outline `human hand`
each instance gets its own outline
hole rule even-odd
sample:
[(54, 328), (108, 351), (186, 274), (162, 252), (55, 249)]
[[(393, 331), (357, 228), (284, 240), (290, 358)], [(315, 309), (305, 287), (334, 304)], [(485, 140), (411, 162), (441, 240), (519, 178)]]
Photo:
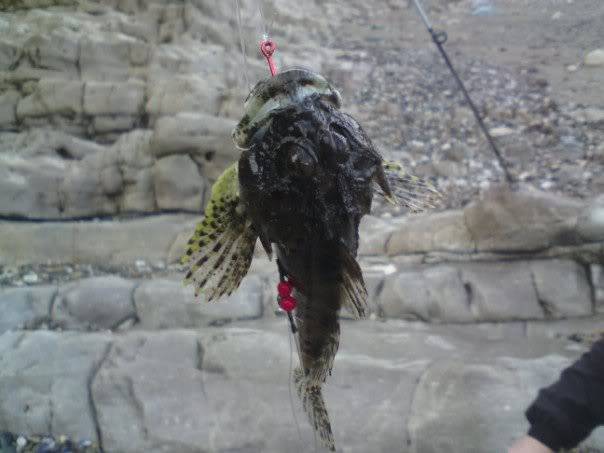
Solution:
[(533, 438), (529, 436), (525, 436), (517, 441), (509, 450), (508, 448), (508, 453), (553, 453), (553, 450), (552, 450), (540, 442)]

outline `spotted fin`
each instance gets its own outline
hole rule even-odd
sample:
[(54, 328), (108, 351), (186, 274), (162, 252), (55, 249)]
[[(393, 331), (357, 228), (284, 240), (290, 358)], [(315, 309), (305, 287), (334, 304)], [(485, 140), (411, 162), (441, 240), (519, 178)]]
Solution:
[(378, 191), (387, 201), (396, 206), (401, 206), (407, 208), (413, 213), (421, 212), (427, 209), (436, 207), (440, 204), (442, 197), (439, 191), (430, 183), (423, 179), (408, 173), (400, 163), (385, 160), (382, 164), (382, 171), (378, 173), (377, 179)]
[(343, 269), (341, 286), (342, 290), (340, 293), (342, 298), (342, 305), (352, 314), (355, 319), (361, 319), (367, 317), (368, 307), (367, 301), (368, 295), (360, 266), (356, 260), (345, 247), (341, 246), (340, 251), (341, 259), (343, 263)]
[(325, 447), (331, 451), (335, 451), (335, 443), (327, 410), (322, 394), (321, 385), (306, 376), (302, 368), (299, 367), (294, 370), (294, 384), (304, 410), (308, 416), (311, 424), (318, 435), (321, 442)]
[(204, 219), (197, 226), (188, 244), (186, 252), (180, 260), (186, 268), (185, 284), (194, 284), (196, 297), (202, 291), (207, 301), (217, 300), (224, 295), (229, 295), (237, 288), (249, 269), (257, 237), (240, 204), (237, 163), (228, 167), (213, 186), (210, 200), (204, 212)]

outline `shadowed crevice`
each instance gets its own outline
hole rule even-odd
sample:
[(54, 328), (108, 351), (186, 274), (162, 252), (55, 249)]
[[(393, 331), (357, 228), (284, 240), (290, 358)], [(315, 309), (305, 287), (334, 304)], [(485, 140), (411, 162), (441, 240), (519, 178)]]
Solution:
[(109, 342), (106, 347), (102, 357), (98, 362), (93, 365), (92, 369), (87, 381), (87, 386), (88, 400), (91, 417), (94, 425), (99, 449), (100, 453), (104, 453), (102, 429), (101, 428), (98, 417), (98, 411), (93, 395), (93, 388), (94, 382), (99, 371), (108, 357), (114, 343)]

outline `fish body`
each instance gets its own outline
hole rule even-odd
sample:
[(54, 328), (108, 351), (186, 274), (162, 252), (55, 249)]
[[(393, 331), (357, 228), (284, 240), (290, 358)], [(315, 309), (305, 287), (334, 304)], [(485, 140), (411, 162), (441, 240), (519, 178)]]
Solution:
[(309, 419), (324, 445), (331, 450), (336, 450), (328, 414), (321, 389), (332, 368), (340, 337), (339, 312), (344, 306), (357, 318), (365, 317), (367, 312), (367, 294), (361, 270), (356, 260), (360, 219), (370, 211), (374, 193), (383, 196), (386, 200), (413, 208), (429, 202), (437, 192), (429, 185), (406, 173), (401, 165), (384, 162), (359, 124), (350, 116), (340, 110), (341, 96), (323, 77), (305, 69), (294, 68), (260, 83), (252, 91), (245, 104), (245, 114), (233, 133), (234, 142), (242, 150), (239, 161), (228, 168), (214, 186), (204, 219), (191, 239), (183, 261), (188, 267), (186, 279), (208, 295), (210, 301), (234, 290), (249, 267), (255, 242), (259, 239), (270, 257), (275, 249), (281, 270), (294, 285), (298, 302), (295, 315), (301, 364), (294, 372), (295, 385)]

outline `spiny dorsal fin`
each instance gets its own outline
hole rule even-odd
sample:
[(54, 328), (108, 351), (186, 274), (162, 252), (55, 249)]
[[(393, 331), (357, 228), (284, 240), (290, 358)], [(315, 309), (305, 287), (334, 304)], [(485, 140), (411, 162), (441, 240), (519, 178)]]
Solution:
[(376, 182), (379, 188), (378, 193), (384, 197), (388, 202), (396, 206), (402, 206), (407, 208), (414, 213), (421, 212), (427, 209), (436, 207), (440, 204), (442, 197), (439, 191), (429, 182), (411, 174), (398, 162), (384, 161), (382, 164), (382, 171), (378, 172), (377, 178)]
[(197, 226), (188, 244), (187, 249), (180, 262), (186, 266), (185, 284), (194, 284), (196, 297), (202, 290), (208, 302), (229, 294), (237, 288), (250, 267), (257, 236), (249, 221), (245, 216), (240, 206), (237, 162), (226, 169), (213, 186), (210, 200), (205, 210), (205, 217)]

